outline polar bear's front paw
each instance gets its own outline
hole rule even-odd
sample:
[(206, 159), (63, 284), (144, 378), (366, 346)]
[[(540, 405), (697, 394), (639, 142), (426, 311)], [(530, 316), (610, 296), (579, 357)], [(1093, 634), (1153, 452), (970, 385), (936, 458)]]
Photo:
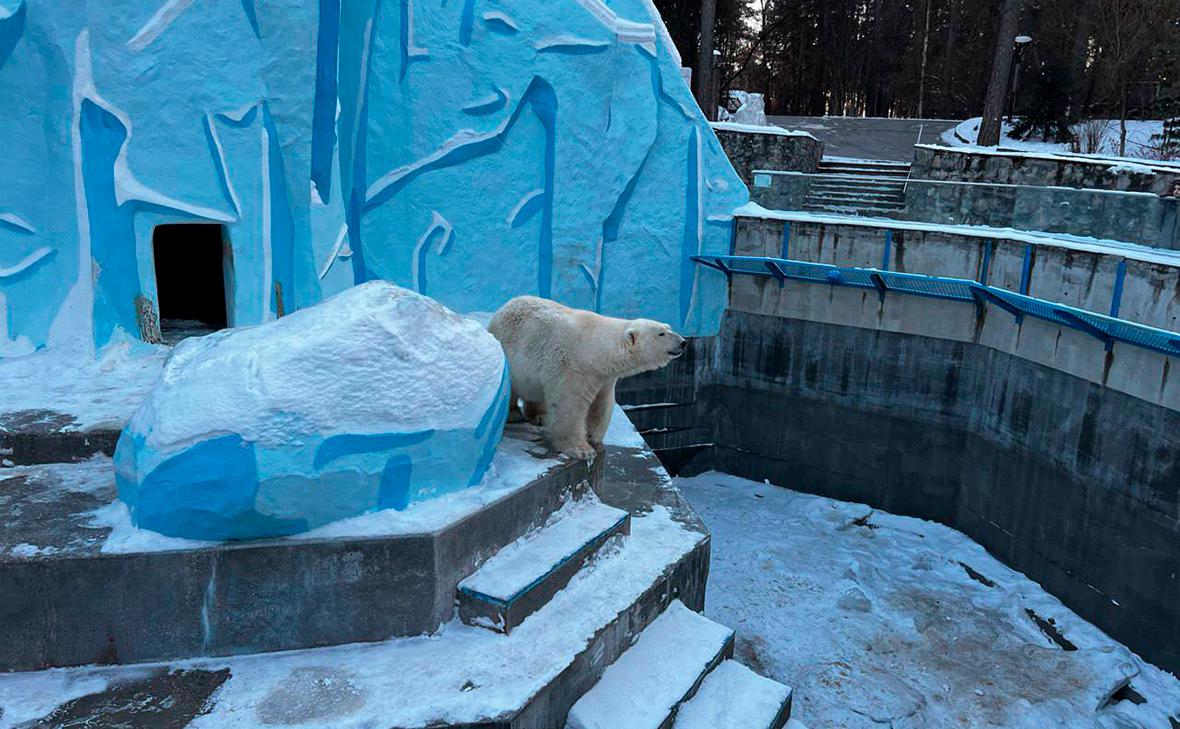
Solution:
[(593, 460), (596, 454), (596, 450), (586, 441), (581, 443), (558, 448), (563, 454), (578, 460)]

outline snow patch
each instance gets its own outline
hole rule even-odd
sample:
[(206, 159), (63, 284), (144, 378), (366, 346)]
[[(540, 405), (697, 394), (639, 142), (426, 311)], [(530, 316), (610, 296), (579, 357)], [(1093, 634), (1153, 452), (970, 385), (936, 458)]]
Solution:
[(784, 128), (772, 125), (756, 125), (731, 122), (710, 122), (710, 126), (715, 130), (720, 131), (729, 131), (745, 133), (768, 134), (780, 136), (807, 137), (814, 139), (815, 137), (808, 132), (788, 130)]

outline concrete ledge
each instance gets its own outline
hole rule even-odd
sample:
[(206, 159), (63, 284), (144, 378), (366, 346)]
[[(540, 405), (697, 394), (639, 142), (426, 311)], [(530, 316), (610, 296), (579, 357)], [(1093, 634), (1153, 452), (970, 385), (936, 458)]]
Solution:
[(410, 639), (253, 656), (203, 659), (172, 665), (85, 667), (0, 675), (0, 710), (15, 721), (106, 726), (116, 715), (122, 722), (183, 726), (199, 712), (210, 726), (262, 725), (373, 726), (397, 728), (561, 729), (570, 706), (675, 598), (696, 611), (703, 609), (710, 550), (708, 533), (647, 449), (609, 446), (599, 496), (604, 502), (632, 513), (633, 534), (618, 548), (600, 556), (565, 589), (509, 636), (450, 623), (429, 639)]
[(112, 455), (121, 431), (115, 428), (76, 429), (73, 416), (48, 410), (25, 410), (0, 414), (0, 460), (7, 460), (16, 465), (74, 462), (83, 461), (97, 454)]
[(456, 513), (457, 519), (416, 531), (387, 534), (292, 538), (240, 543), (201, 544), (117, 553), (104, 552), (112, 529), (94, 525), (93, 512), (115, 500), (113, 473), (94, 475), (110, 462), (78, 465), (94, 483), (69, 483), (81, 473), (59, 465), (43, 472), (15, 469), (0, 477), (0, 494), (8, 510), (2, 527), (7, 549), (0, 549), (0, 615), (7, 640), (0, 642), (0, 670), (27, 670), (92, 663), (119, 664), (213, 655), (228, 655), (332, 645), (433, 632), (452, 615), (456, 584), (489, 556), (545, 519), (572, 493), (590, 488), (601, 479), (603, 463), (559, 462), (539, 444), (539, 435), (526, 426), (514, 426), (496, 459), (507, 453), (536, 462), (540, 476), (505, 489), (469, 513)]

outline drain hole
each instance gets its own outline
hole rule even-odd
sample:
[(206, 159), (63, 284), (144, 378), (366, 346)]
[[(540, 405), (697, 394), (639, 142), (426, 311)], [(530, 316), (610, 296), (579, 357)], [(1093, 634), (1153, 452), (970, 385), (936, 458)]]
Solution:
[(1043, 633), (1062, 649), (1066, 651), (1077, 651), (1077, 646), (1067, 639), (1060, 631), (1057, 627), (1053, 619), (1047, 619), (1043, 618), (1030, 609), (1025, 607), (1025, 611)]

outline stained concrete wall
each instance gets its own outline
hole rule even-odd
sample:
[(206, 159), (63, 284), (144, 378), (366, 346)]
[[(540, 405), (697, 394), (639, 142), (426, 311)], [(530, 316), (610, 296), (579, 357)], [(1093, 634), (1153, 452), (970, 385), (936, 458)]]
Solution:
[[(674, 407), (638, 407), (630, 413), (662, 458), (689, 473), (714, 469), (948, 524), (968, 534), (1009, 565), (1036, 580), (1068, 606), (1156, 664), (1176, 672), (1180, 664), (1180, 618), (1180, 412), (985, 344), (940, 337), (939, 310), (895, 312), (905, 299), (891, 295), (882, 303), (869, 293), (883, 320), (919, 322), (932, 336), (734, 310), (728, 312), (719, 337), (694, 340), (692, 357), (679, 371), (651, 373), (623, 383), (619, 397), (629, 403), (660, 403), (691, 396)], [(1107, 354), (1083, 341), (1056, 341), (1053, 331), (1023, 333), (1066, 356), (1094, 359), (1101, 370)], [(1152, 354), (1160, 371), (1154, 385), (1175, 390), (1166, 357)], [(1111, 378), (1122, 378), (1124, 353), (1116, 348)], [(970, 304), (928, 302), (944, 308), (974, 309)]]
[[(1041, 231), (1128, 242), (1169, 249), (1180, 248), (1180, 200), (1147, 193), (1023, 185), (955, 182), (912, 179), (906, 183), (905, 207), (902, 211), (886, 213), (887, 217), (920, 222), (948, 225), (976, 225), (1032, 231)], [(840, 181), (838, 176), (760, 170), (751, 187), (751, 200), (771, 210), (801, 210), (814, 183)]]
[[(899, 224), (853, 225), (743, 217), (737, 219), (737, 255), (782, 256), (785, 226), (789, 226), (787, 237), (788, 258), (844, 266), (883, 268), (894, 271), (979, 280), (1004, 289), (1020, 292), (1026, 251), (1029, 258), (1028, 288), (1023, 293), (1101, 314), (1112, 313), (1120, 263), (1126, 263), (1117, 315), (1130, 321), (1172, 331), (1180, 330), (1180, 257), (1168, 264), (1169, 255), (1155, 256), (1149, 252), (1117, 249), (1083, 250), (1054, 245), (1049, 238), (1032, 238), (1039, 242), (968, 235)], [(826, 316), (828, 289), (824, 287), (801, 295), (803, 300), (822, 299), (803, 314)], [(733, 294), (739, 297), (749, 284), (749, 279), (737, 278)], [(859, 301), (863, 291), (831, 291), (831, 297), (855, 296)], [(901, 306), (915, 307), (923, 304), (907, 302)]]
[(724, 123), (712, 125), (723, 149), (741, 178), (749, 187), (753, 180), (753, 170), (790, 170), (804, 172), (815, 172), (823, 155), (823, 143), (808, 134), (759, 133), (748, 128), (739, 129), (727, 128)]
[[(1020, 320), (994, 307), (738, 274), (731, 278), (729, 306), (718, 337), (694, 339), (691, 352), (668, 368), (620, 382), (619, 396), (647, 440), (671, 469), (692, 473), (714, 469), (948, 524), (971, 536), (999, 558), (1038, 582), (1078, 613), (1165, 670), (1180, 670), (1180, 507), (1180, 360), (1117, 342), (1110, 351), (1096, 338), (1029, 317)], [(1109, 256), (1037, 248), (1031, 293), (1091, 309), (1109, 306), (1117, 261)], [(890, 268), (973, 278), (982, 264), (982, 246), (959, 236), (894, 234)], [(791, 257), (849, 265), (880, 265), (885, 232), (794, 222), (791, 229)], [(1180, 287), (1174, 268), (1128, 262), (1123, 316), (1174, 320)], [(737, 253), (776, 253), (783, 242), (781, 222), (744, 219), (738, 229)], [(993, 283), (1010, 288), (1019, 284), (1025, 244), (997, 241), (989, 267)]]
[(1010, 185), (921, 180), (911, 180), (906, 187), (905, 219), (925, 222), (958, 225), (976, 225), (1058, 233), (1131, 242), (1164, 248), (1180, 248), (1180, 241), (1176, 240), (1175, 212), (1180, 200), (1142, 192), (1126, 192), (1026, 185)]
[(970, 148), (955, 148), (932, 145), (916, 145), (911, 177), (918, 179), (965, 181), (1147, 192), (1163, 195), (1180, 176), (1180, 170), (1173, 168), (1153, 168), (1147, 159), (1135, 165), (1114, 160), (1091, 160), (1075, 157)]

